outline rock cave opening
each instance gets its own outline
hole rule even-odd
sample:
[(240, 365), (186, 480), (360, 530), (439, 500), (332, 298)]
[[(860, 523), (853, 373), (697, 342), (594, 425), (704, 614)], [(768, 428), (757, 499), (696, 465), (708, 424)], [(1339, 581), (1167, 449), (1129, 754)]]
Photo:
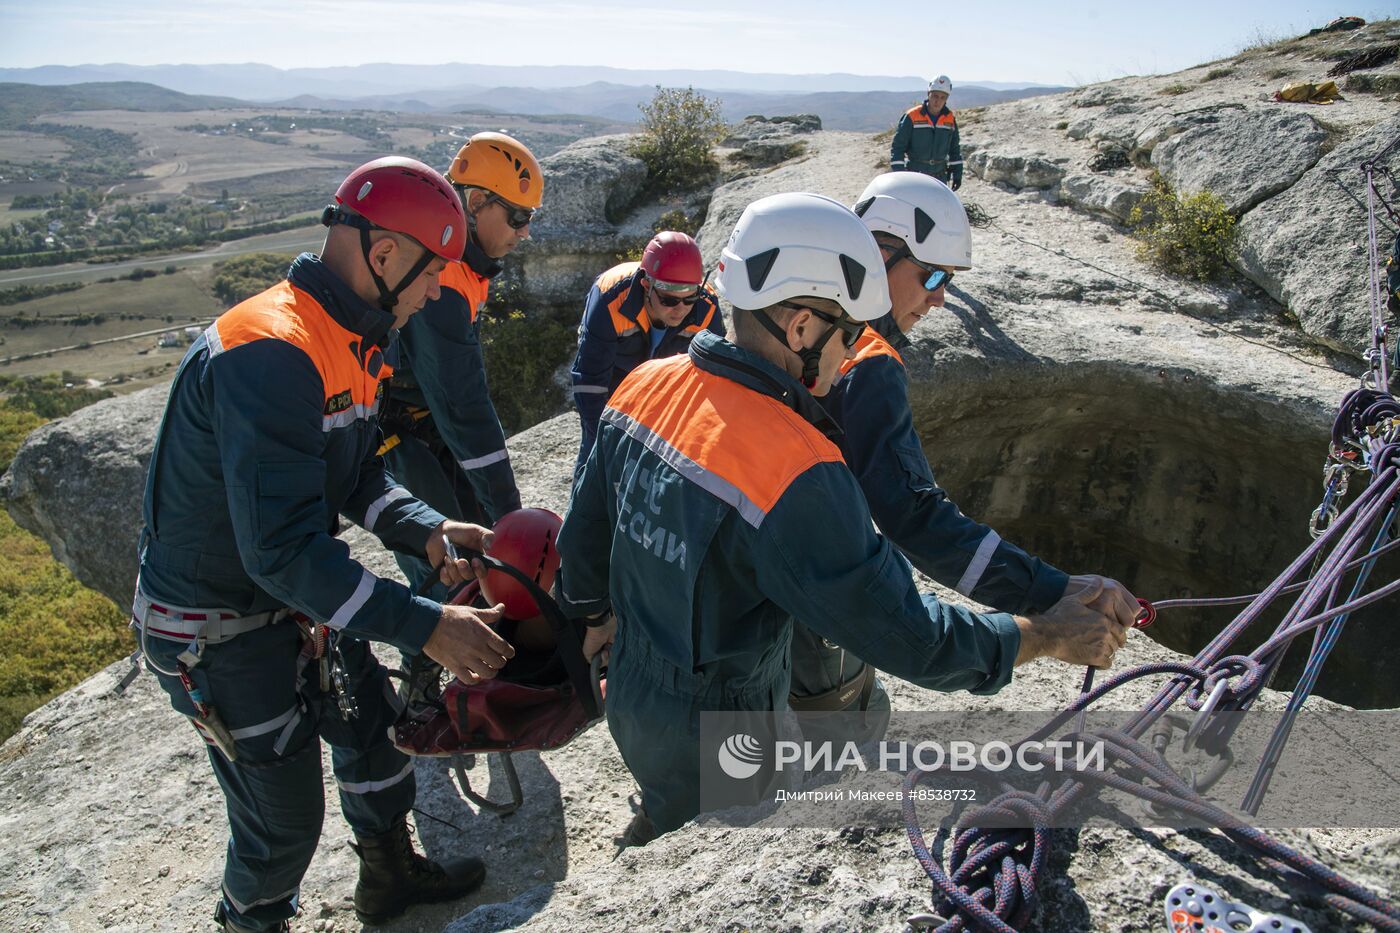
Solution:
[[(1185, 596), (1223, 596), (1259, 592), (1309, 544), (1308, 518), (1322, 496), (1321, 468), (1328, 441), (1319, 417), (1300, 415), (1304, 409), (1221, 388), (1181, 372), (1108, 366), (1049, 367), (1019, 364), (1014, 373), (956, 373), (957, 367), (940, 367), (934, 380), (910, 384), (914, 420), (938, 480), (965, 513), (995, 528), (1003, 536), (1069, 572), (1100, 572), (1121, 580), (1138, 595), (1154, 600)], [(1326, 665), (1317, 693), (1358, 709), (1400, 707), (1400, 682), (1389, 666), (1400, 642), (1400, 598), (1392, 597), (1354, 614)], [(1170, 648), (1194, 654), (1239, 612), (1239, 608), (1164, 611), (1148, 634)], [(1295, 683), (1312, 640), (1296, 640), (1274, 685), (1286, 690)], [(1251, 650), (1274, 628), (1283, 610), (1273, 608), (1236, 643), (1236, 653)], [(1370, 589), (1400, 575), (1400, 553), (1379, 560)], [(1349, 502), (1363, 484), (1353, 481)]]

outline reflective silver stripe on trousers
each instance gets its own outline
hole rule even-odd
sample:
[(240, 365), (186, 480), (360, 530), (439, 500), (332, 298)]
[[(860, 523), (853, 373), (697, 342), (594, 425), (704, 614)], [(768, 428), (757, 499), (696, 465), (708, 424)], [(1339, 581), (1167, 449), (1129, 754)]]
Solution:
[(366, 570), (362, 570), (362, 576), (355, 590), (349, 599), (338, 608), (327, 624), (330, 628), (343, 629), (351, 619), (365, 604), (372, 594), (377, 578)]
[(233, 730), (229, 733), (236, 739), (246, 739), (269, 733), (284, 726), (289, 721), (298, 716), (299, 706), (294, 705), (284, 713), (273, 719), (255, 725)]
[(411, 497), (411, 493), (405, 488), (401, 486), (395, 486), (372, 503), (366, 513), (365, 520), (365, 530), (373, 532), (374, 526), (383, 510), (391, 503), (400, 499)]
[(239, 913), (246, 913), (256, 907), (288, 900), (295, 896), (299, 892), (299, 887), (295, 887), (281, 894), (247, 903), (240, 902), (230, 894), (225, 885), (222, 890), (223, 894)]
[(343, 792), (355, 794), (366, 794), (386, 789), (404, 780), (413, 772), (413, 762), (411, 758), (398, 774), (390, 778), (380, 781), (371, 781), (351, 783), (342, 782), (337, 777), (337, 785)]
[(972, 559), (955, 588), (959, 593), (970, 597), (973, 591), (979, 583), (989, 564), (996, 549), (1001, 542), (1000, 536), (994, 531), (989, 531), (980, 543)]
[(504, 448), (495, 452), (479, 457), (467, 460), (459, 461), (459, 465), (465, 470), (478, 469), (499, 462), (507, 460), (509, 457), (508, 450)]
[(575, 385), (573, 389), (575, 394), (608, 394), (608, 389), (602, 386), (584, 385)]

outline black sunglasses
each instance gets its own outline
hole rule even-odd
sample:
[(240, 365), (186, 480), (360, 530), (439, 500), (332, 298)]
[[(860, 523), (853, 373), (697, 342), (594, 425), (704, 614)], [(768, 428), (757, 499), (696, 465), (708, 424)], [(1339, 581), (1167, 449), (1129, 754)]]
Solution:
[(493, 192), (488, 198), (486, 204), (497, 203), (501, 205), (506, 212), (506, 222), (513, 230), (519, 230), (530, 224), (535, 213), (534, 209), (518, 207)]
[(929, 291), (934, 291), (949, 284), (954, 277), (954, 273), (922, 261), (913, 256), (908, 247), (904, 246), (892, 255), (886, 265), (887, 270), (901, 259), (906, 259), (928, 275), (922, 286)]
[(653, 286), (652, 291), (659, 303), (664, 307), (675, 307), (679, 305), (692, 306), (700, 300), (702, 293), (698, 287), (693, 294), (683, 297), (671, 296), (663, 294), (660, 290)]
[(864, 332), (867, 325), (863, 322), (853, 320), (843, 316), (839, 317), (809, 306), (787, 302), (782, 302), (784, 306), (799, 310), (805, 309), (820, 319), (829, 323), (841, 331), (841, 335), (844, 346), (849, 350), (854, 347)]

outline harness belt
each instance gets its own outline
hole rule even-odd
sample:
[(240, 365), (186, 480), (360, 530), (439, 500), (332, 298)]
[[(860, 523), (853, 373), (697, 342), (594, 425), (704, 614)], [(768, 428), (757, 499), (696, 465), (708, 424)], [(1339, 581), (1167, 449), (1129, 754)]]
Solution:
[(289, 617), (292, 611), (284, 608), (242, 617), (229, 609), (196, 609), (166, 606), (152, 602), (138, 588), (133, 600), (132, 625), (151, 636), (173, 641), (187, 641), (197, 637), (205, 644), (221, 644), (237, 636)]
[(837, 712), (846, 710), (858, 701), (858, 709), (863, 712), (868, 708), (875, 681), (875, 669), (867, 663), (862, 665), (860, 672), (850, 679), (823, 693), (807, 696), (790, 695), (788, 699), (789, 705), (795, 712)]

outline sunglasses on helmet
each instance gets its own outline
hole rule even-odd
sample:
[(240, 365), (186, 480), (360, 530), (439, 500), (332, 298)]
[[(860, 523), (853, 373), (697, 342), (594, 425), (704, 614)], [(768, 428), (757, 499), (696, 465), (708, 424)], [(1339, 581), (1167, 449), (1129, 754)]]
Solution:
[(486, 204), (497, 203), (501, 205), (506, 213), (506, 222), (513, 230), (519, 230), (530, 224), (535, 213), (535, 209), (519, 207), (513, 204), (496, 194), (491, 194), (488, 198)]
[(847, 349), (853, 348), (856, 344), (867, 326), (865, 322), (856, 321), (844, 316), (839, 317), (809, 306), (794, 303), (782, 302), (784, 306), (799, 310), (805, 309), (820, 319), (831, 324), (841, 331), (842, 342)]

